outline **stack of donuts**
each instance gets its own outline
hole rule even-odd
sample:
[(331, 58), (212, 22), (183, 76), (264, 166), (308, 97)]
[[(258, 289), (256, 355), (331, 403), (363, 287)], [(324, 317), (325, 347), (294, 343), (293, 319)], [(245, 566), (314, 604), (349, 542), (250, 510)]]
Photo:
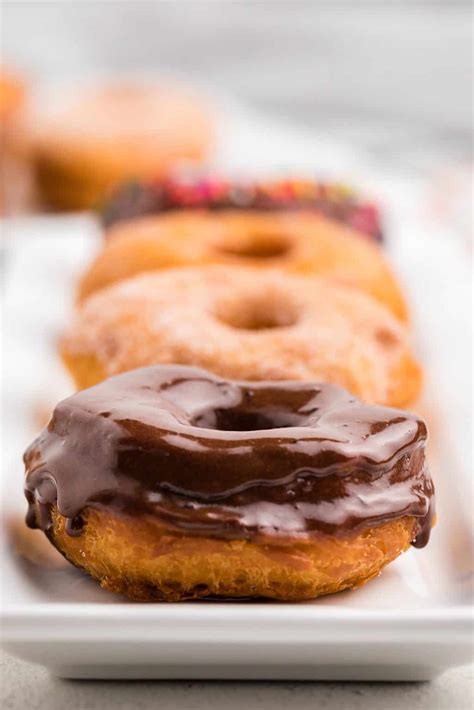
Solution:
[[(56, 406), (50, 424), (25, 453), (28, 524), (40, 528), (67, 559), (99, 581), (102, 587), (142, 601), (210, 598), (266, 598), (295, 601), (359, 587), (411, 546), (426, 545), (434, 517), (433, 485), (425, 463), (426, 425), (409, 411), (419, 396), (423, 374), (410, 345), (409, 312), (403, 293), (382, 249), (378, 214), (350, 194), (305, 181), (289, 183), (256, 183), (243, 201), (241, 186), (221, 180), (197, 200), (177, 196), (176, 185), (159, 181), (143, 183), (131, 195), (129, 186), (108, 203), (104, 244), (78, 283), (76, 309), (60, 343), (61, 356), (79, 391)], [(371, 225), (359, 215), (372, 214)]]

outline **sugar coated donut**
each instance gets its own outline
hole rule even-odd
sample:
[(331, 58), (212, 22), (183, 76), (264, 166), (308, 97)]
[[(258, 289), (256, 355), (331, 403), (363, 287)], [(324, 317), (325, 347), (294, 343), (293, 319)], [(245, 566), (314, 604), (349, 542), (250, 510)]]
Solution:
[(339, 384), (366, 401), (401, 406), (413, 401), (419, 393), (421, 382), (420, 369), (410, 351), (406, 328), (383, 306), (358, 289), (328, 279), (286, 274), (278, 270), (246, 268), (233, 266), (209, 266), (196, 268), (181, 268), (139, 275), (101, 290), (86, 300), (75, 316), (61, 344), (62, 355), (79, 388), (90, 386), (111, 375), (138, 367), (166, 363), (197, 365), (213, 370), (221, 376), (256, 380), (275, 379), (313, 380)]
[(138, 600), (178, 600), (203, 597), (267, 597), (284, 600), (306, 599), (362, 585), (411, 544), (420, 547), (427, 543), (432, 521), (433, 486), (425, 465), (426, 426), (418, 417), (402, 411), (364, 404), (334, 385), (296, 382), (240, 382), (224, 380), (196, 367), (157, 366), (125, 373), (66, 399), (56, 407), (50, 425), (25, 453), (29, 526), (41, 528), (65, 557), (100, 581), (103, 587)]
[(33, 145), (39, 185), (44, 201), (56, 208), (65, 209), (91, 208), (102, 201), (114, 186), (127, 179), (162, 175), (178, 160), (200, 162), (208, 156), (212, 144), (213, 124), (209, 109), (185, 90), (170, 87), (122, 83), (84, 92), (71, 102), (64, 101), (57, 109), (38, 116), (35, 140)]
[(407, 319), (407, 308), (401, 291), (380, 247), (338, 222), (310, 212), (278, 212), (272, 213), (232, 210), (215, 212), (183, 211), (161, 216), (144, 217), (133, 221), (121, 223), (110, 230), (110, 237), (96, 259), (84, 274), (79, 287), (79, 299), (83, 299), (97, 289), (140, 272), (182, 265), (202, 265), (212, 263), (248, 265), (262, 267), (275, 266), (290, 272), (327, 275), (342, 282), (353, 284), (383, 303), (399, 318)]

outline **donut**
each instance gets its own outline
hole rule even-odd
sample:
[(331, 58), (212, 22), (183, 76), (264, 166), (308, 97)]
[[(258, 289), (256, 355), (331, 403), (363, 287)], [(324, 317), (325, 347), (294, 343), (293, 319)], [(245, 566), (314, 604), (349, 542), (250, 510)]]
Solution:
[(4, 68), (0, 67), (0, 126), (3, 128), (17, 113), (23, 106), (25, 98), (25, 88), (22, 80), (16, 75)]
[(206, 597), (265, 597), (282, 600), (304, 600), (362, 585), (411, 545), (421, 547), (427, 543), (433, 518), (433, 485), (425, 465), (426, 426), (421, 419), (407, 412), (363, 403), (335, 385), (303, 382), (248, 382), (225, 380), (199, 368), (160, 365), (124, 373), (76, 394), (57, 405), (49, 426), (25, 453), (28, 526), (41, 528), (65, 558), (97, 579), (104, 588), (141, 601), (174, 601)]
[(346, 184), (322, 182), (317, 180), (297, 178), (276, 179), (263, 181), (230, 180), (211, 174), (195, 176), (187, 172), (145, 181), (128, 182), (115, 189), (102, 208), (100, 215), (104, 226), (108, 227), (120, 221), (132, 219), (149, 214), (162, 214), (173, 210), (202, 209), (213, 211), (239, 209), (263, 211), (288, 210), (311, 210), (346, 224), (360, 233), (376, 241), (382, 241), (383, 237), (380, 214), (377, 205), (362, 198)]
[(172, 363), (202, 366), (225, 377), (254, 380), (312, 380), (339, 384), (366, 401), (403, 407), (417, 398), (421, 384), (421, 372), (409, 348), (407, 330), (386, 308), (358, 289), (329, 279), (286, 274), (278, 270), (231, 266), (208, 266), (179, 268), (139, 275), (100, 290), (85, 301), (73, 317), (60, 345), (62, 357), (79, 389), (88, 387), (114, 374), (144, 366)]
[(355, 285), (386, 305), (399, 319), (407, 319), (407, 307), (398, 284), (380, 248), (352, 230), (330, 219), (308, 212), (281, 212), (271, 213), (231, 210), (218, 212), (181, 211), (161, 216), (150, 216), (118, 224), (110, 230), (110, 237), (95, 260), (85, 273), (79, 285), (79, 300), (83, 299), (99, 288), (141, 272), (182, 265), (202, 265), (211, 263), (236, 264), (264, 267), (275, 266), (290, 272), (326, 275), (343, 282)]
[(25, 127), (25, 117), (27, 106), (27, 93), (25, 84), (21, 77), (1, 67), (0, 69), (0, 215), (14, 215), (24, 212), (31, 207), (32, 197), (32, 185)]
[(183, 90), (166, 86), (146, 85), (125, 83), (108, 85), (85, 92), (72, 101), (64, 100), (60, 105), (38, 117), (33, 149), (39, 186), (44, 203), (59, 209), (80, 209), (94, 207), (106, 198), (113, 187), (128, 179), (162, 175), (178, 160), (200, 162), (208, 157), (212, 142), (213, 127), (210, 111), (200, 100)]

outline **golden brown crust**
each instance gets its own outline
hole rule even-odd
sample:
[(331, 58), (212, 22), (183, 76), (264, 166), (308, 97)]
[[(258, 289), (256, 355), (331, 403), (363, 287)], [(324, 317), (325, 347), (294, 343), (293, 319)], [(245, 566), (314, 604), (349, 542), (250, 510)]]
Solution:
[(39, 185), (44, 201), (54, 207), (65, 209), (91, 208), (97, 205), (116, 184), (128, 179), (146, 179), (164, 174), (177, 160), (200, 161), (207, 157), (212, 143), (212, 120), (208, 111), (199, 101), (176, 88), (125, 84), (117, 86), (107, 86), (80, 96), (70, 105), (64, 104), (61, 110), (53, 115), (38, 117), (33, 149)]
[(421, 385), (421, 371), (411, 352), (405, 327), (381, 305), (357, 289), (325, 279), (288, 275), (276, 270), (258, 270), (224, 266), (168, 270), (160, 273), (140, 275), (102, 290), (88, 299), (77, 314), (61, 347), (63, 358), (80, 390), (114, 374), (147, 365), (172, 363), (198, 365), (225, 377), (252, 380), (300, 380), (329, 382), (341, 385), (365, 401), (402, 407), (417, 398)]
[(30, 158), (28, 150), (27, 109), (28, 104), (26, 87), (21, 78), (0, 68), (0, 214), (11, 215), (23, 213), (31, 208), (33, 200), (33, 185), (30, 167)]
[(100, 581), (101, 587), (139, 601), (176, 601), (209, 597), (265, 597), (287, 601), (298, 601), (357, 587), (379, 574), (381, 569), (409, 547), (413, 534), (414, 518), (404, 518), (392, 521), (343, 537), (321, 535), (309, 541), (268, 539), (258, 541), (217, 539), (187, 536), (163, 525), (157, 518), (116, 515), (109, 511), (90, 509), (85, 513), (86, 526), (79, 537), (71, 537), (65, 530), (65, 519), (54, 509), (51, 542), (73, 563)]
[(0, 124), (3, 128), (8, 121), (21, 109), (24, 103), (25, 95), (25, 88), (21, 79), (13, 74), (0, 68)]
[(307, 212), (290, 212), (262, 213), (240, 210), (230, 210), (223, 212), (197, 212), (187, 211), (143, 218), (117, 225), (110, 230), (104, 248), (82, 278), (79, 288), (79, 301), (98, 289), (141, 272), (186, 265), (227, 264), (260, 267), (278, 267), (290, 272), (329, 276), (342, 282), (356, 286), (387, 306), (398, 317), (405, 321), (408, 316), (407, 308), (400, 288), (380, 248), (352, 230), (332, 220)]

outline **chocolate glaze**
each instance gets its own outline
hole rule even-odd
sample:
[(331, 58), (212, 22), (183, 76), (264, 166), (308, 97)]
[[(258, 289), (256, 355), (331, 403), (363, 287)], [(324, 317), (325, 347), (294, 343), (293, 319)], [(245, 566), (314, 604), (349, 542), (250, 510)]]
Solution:
[(362, 403), (337, 385), (296, 382), (239, 382), (223, 380), (201, 369), (181, 366), (155, 366), (122, 374), (64, 400), (56, 408), (49, 426), (25, 452), (26, 478), (25, 493), (29, 503), (28, 524), (48, 531), (51, 525), (50, 508), (55, 504), (66, 519), (66, 532), (79, 536), (84, 524), (82, 513), (89, 507), (109, 508), (126, 514), (155, 516), (187, 534), (202, 534), (218, 537), (252, 537), (258, 534), (308, 538), (319, 533), (342, 534), (406, 516), (416, 517), (413, 544), (421, 547), (428, 541), (433, 509), (433, 484), (425, 466), (426, 424), (411, 413)]

